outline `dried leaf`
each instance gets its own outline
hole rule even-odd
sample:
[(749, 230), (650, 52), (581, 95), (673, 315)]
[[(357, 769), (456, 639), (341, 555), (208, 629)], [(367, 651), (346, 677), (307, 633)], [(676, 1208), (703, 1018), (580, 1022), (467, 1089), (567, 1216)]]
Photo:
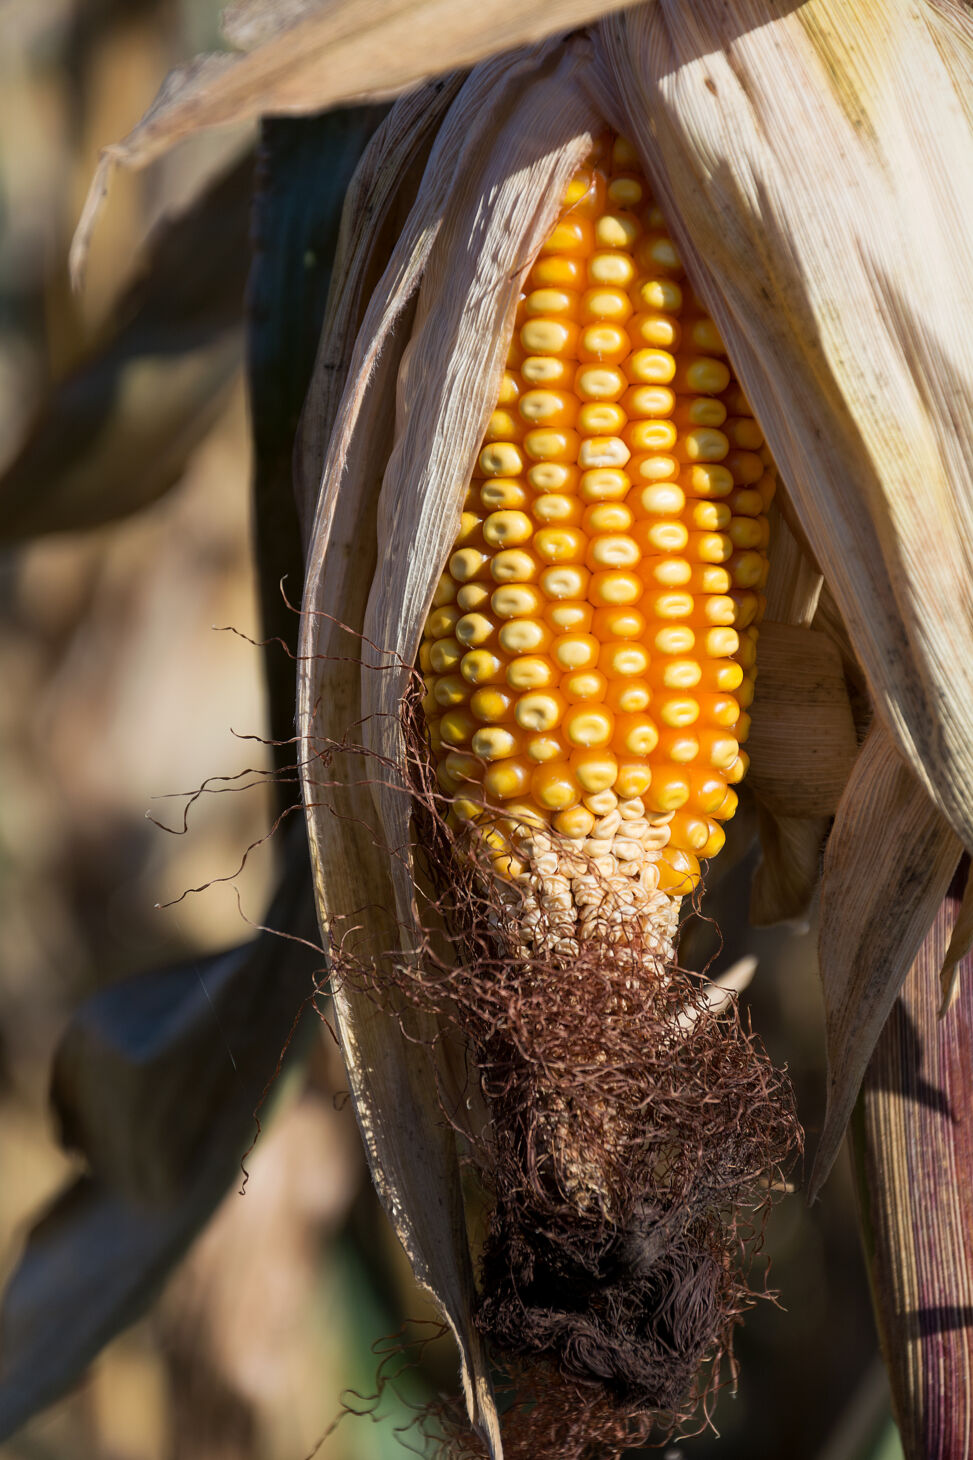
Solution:
[(144, 271), (122, 300), (95, 352), (52, 390), (23, 446), (0, 478), (0, 542), (13, 543), (39, 534), (96, 526), (148, 506), (181, 478), (187, 459), (218, 417), (242, 362), (242, 312), (249, 260), (248, 223), (254, 159), (250, 153), (213, 182), (185, 212), (162, 223), (151, 238)]
[(809, 559), (780, 509), (787, 490), (780, 488), (770, 509), (771, 539), (769, 551), (770, 570), (766, 590), (767, 602), (766, 617), (775, 622), (809, 628), (815, 615), (824, 583), (823, 578), (813, 561)]
[(822, 851), (830, 820), (825, 817), (807, 818), (777, 817), (757, 801), (757, 820), (761, 849), (761, 858), (753, 878), (749, 911), (750, 922), (757, 927), (788, 921), (801, 922), (806, 919), (814, 893), (820, 880)]
[(839, 652), (827, 637), (812, 630), (767, 621), (761, 626), (759, 644), (759, 671), (747, 749), (752, 761), (748, 784), (761, 802), (778, 817), (827, 817), (834, 814), (857, 756), (858, 745)]
[(950, 940), (940, 972), (941, 998), (939, 1016), (943, 1018), (954, 1002), (959, 991), (960, 966), (973, 949), (973, 869), (968, 869), (963, 893), (956, 916)]
[(838, 812), (826, 849), (822, 890), (819, 955), (824, 994), (829, 1067), (827, 1112), (811, 1179), (811, 1198), (818, 1193), (834, 1161), (877, 1038), (950, 884), (963, 847), (898, 752), (883, 724), (876, 720), (863, 747)]
[(144, 1311), (174, 1265), (241, 1170), (240, 1161), (256, 1134), (255, 1112), (275, 1072), (321, 961), (312, 944), (314, 916), (301, 842), (295, 841), (295, 872), (271, 907), (267, 923), (285, 934), (266, 932), (244, 947), (171, 970), (154, 971), (105, 990), (81, 1006), (68, 1029), (58, 1059), (54, 1098), (67, 1141), (86, 1155), (92, 1169), (61, 1196), (35, 1227), (7, 1288), (0, 1313), (0, 1440), (70, 1386), (103, 1345)]
[(961, 445), (973, 406), (973, 260), (963, 186), (973, 171), (973, 143), (960, 87), (973, 83), (973, 67), (964, 44), (924, 6), (873, 0), (855, 6), (824, 0), (783, 8), (770, 0), (745, 0), (730, 7), (715, 0), (659, 0), (603, 22), (605, 90), (619, 89), (618, 119), (634, 135), (693, 279), (714, 315), (782, 473), (814, 555), (830, 583), (880, 713), (919, 779), (965, 843), (973, 846), (973, 725), (973, 461)]
[(913, 963), (869, 1063), (853, 1125), (864, 1240), (879, 1331), (892, 1386), (894, 1410), (907, 1460), (968, 1455), (973, 1447), (973, 1173), (973, 979), (968, 957), (963, 964), (959, 996), (945, 1020), (937, 1017), (937, 977), (960, 904), (961, 879), (956, 879)]
[(417, 0), (405, 6), (398, 0), (303, 0), (284, 6), (255, 0), (229, 11), (228, 38), (251, 48), (244, 55), (207, 54), (172, 72), (142, 120), (126, 138), (103, 149), (71, 250), (71, 277), (79, 281), (93, 225), (115, 166), (143, 167), (181, 139), (205, 127), (249, 120), (265, 113), (312, 113), (348, 100), (388, 98), (427, 79), (553, 34), (565, 33), (622, 6), (631, 0), (550, 0), (542, 7), (526, 7), (514, 0), (483, 0), (477, 5), (456, 4), (454, 0)]

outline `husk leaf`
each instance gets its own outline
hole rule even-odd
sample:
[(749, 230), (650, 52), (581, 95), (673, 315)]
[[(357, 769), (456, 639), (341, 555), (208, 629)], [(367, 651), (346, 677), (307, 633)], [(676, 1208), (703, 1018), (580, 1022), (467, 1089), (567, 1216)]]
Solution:
[(943, 1018), (955, 1000), (959, 991), (960, 966), (968, 957), (973, 946), (973, 867), (967, 871), (963, 895), (959, 904), (950, 940), (940, 971), (941, 999), (939, 1013)]
[(821, 855), (829, 824), (828, 817), (801, 818), (776, 816), (757, 800), (757, 824), (761, 850), (761, 859), (754, 874), (749, 909), (749, 920), (755, 926), (766, 926), (781, 922), (802, 922), (806, 917), (821, 874)]
[(843, 1137), (869, 1059), (902, 984), (947, 891), (962, 851), (960, 842), (899, 753), (883, 723), (876, 719), (867, 737), (846, 790), (827, 845), (822, 886), (819, 956), (824, 995), (829, 1070), (827, 1111), (811, 1180), (812, 1200), (826, 1179)]
[(937, 973), (959, 909), (962, 880), (958, 877), (936, 916), (901, 989), (870, 1062), (853, 1124), (864, 1243), (870, 1270), (877, 1323), (892, 1390), (893, 1405), (906, 1460), (945, 1460), (973, 1453), (973, 1103), (970, 1074), (973, 1065), (973, 982), (968, 957), (963, 962), (958, 998), (945, 1019), (937, 1017)]
[(973, 844), (973, 728), (973, 465), (961, 446), (973, 409), (973, 263), (963, 191), (973, 173), (973, 141), (959, 83), (973, 73), (964, 44), (927, 6), (902, 0), (873, 0), (853, 6), (816, 0), (786, 10), (771, 0), (742, 0), (737, 4), (660, 0), (601, 23), (606, 93), (618, 97), (619, 123), (636, 140), (689, 269), (716, 320), (784, 478), (812, 552), (829, 582), (882, 718), (921, 782), (967, 846)]

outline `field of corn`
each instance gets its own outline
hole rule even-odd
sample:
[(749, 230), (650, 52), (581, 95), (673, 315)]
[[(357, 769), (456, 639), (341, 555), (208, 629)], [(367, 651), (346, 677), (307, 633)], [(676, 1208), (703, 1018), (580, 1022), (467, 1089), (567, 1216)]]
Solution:
[(0, 6), (0, 771), (0, 1460), (382, 1460), (400, 1454), (586, 1460), (656, 1453), (674, 1460), (963, 1460), (973, 1454), (973, 898), (965, 888), (973, 828), (973, 327), (973, 19), (962, 0), (653, 0), (638, 6), (555, 0), (529, 18), (507, 3), (240, 0), (222, 14), (214, 0), (8, 0)]

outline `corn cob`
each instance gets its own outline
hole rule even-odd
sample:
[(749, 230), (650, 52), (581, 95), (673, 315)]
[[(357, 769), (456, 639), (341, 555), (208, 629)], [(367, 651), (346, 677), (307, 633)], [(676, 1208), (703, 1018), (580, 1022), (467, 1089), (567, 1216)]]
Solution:
[(630, 143), (608, 138), (569, 184), (558, 221), (526, 279), (502, 384), (463, 508), (459, 535), (435, 594), (420, 651), (429, 738), (453, 824), (474, 823), (500, 878), (520, 886), (527, 918), (540, 900), (566, 950), (605, 916), (605, 888), (664, 943), (671, 937), (681, 897), (695, 890), (702, 861), (719, 851), (747, 762), (745, 750), (767, 564), (768, 519), (776, 479), (758, 425), (728, 366), (719, 333), (693, 293)]

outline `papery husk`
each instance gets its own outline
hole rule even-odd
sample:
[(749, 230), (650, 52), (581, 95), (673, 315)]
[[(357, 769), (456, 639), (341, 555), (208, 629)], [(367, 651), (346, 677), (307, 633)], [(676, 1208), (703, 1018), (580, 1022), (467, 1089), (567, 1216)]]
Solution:
[(718, 325), (783, 476), (813, 554), (829, 581), (880, 714), (915, 774), (966, 845), (973, 845), (973, 726), (973, 465), (962, 445), (973, 409), (973, 257), (960, 189), (973, 174), (973, 140), (958, 89), (973, 68), (959, 35), (922, 4), (880, 0), (850, 6), (835, 0), (811, 0), (786, 10), (771, 0), (742, 0), (731, 7), (712, 0), (661, 0), (604, 21), (597, 31), (606, 96), (615, 96), (617, 125), (635, 140), (690, 272)]
[[(397, 949), (408, 960), (421, 941), (409, 847), (410, 808), (400, 718), (401, 699), (432, 589), (457, 531), (461, 502), (498, 384), (522, 271), (553, 223), (563, 185), (590, 145), (594, 115), (576, 84), (587, 47), (537, 48), (477, 68), (440, 129), (411, 214), (363, 318), (331, 434), (310, 541), (301, 646), (299, 708), (305, 792), (319, 905), (328, 937), (359, 962), (379, 964)], [(443, 1117), (443, 1103), (460, 1106), (443, 1029), (434, 1015), (380, 1006), (369, 993), (339, 979), (334, 1002), (355, 1105), (378, 1189), (420, 1281), (434, 1294), (459, 1342), (470, 1418), (494, 1456), (501, 1455), (499, 1428), (482, 1341), (472, 1322), (473, 1285), (454, 1132)], [(343, 256), (349, 269), (366, 241), (351, 223)], [(306, 437), (306, 459), (328, 428), (326, 406)], [(350, 330), (358, 287), (351, 277), (341, 317)], [(388, 148), (405, 104), (394, 109), (378, 142)], [(392, 451), (397, 376), (400, 418), (407, 422)], [(362, 750), (330, 754), (347, 736), (362, 743)], [(332, 350), (326, 337), (319, 362), (327, 371)], [(456, 233), (479, 246), (455, 248)], [(414, 294), (426, 274), (413, 325)]]
[(871, 1059), (852, 1126), (863, 1235), (881, 1344), (891, 1383), (893, 1405), (906, 1460), (958, 1460), (973, 1453), (973, 1089), (973, 979), (968, 957), (962, 963), (958, 997), (945, 1020), (937, 1016), (937, 973), (959, 909), (962, 878), (958, 877), (937, 913), (896, 1000)]
[(908, 972), (948, 890), (963, 849), (961, 843), (898, 751), (882, 721), (876, 719), (855, 765), (826, 847), (821, 898), (819, 957), (825, 1002), (828, 1061), (828, 1106), (810, 1183), (811, 1199), (818, 1193), (835, 1159), (865, 1071), (879, 1035)]
[(968, 868), (962, 897), (959, 903), (949, 943), (939, 973), (941, 992), (939, 1015), (943, 1018), (958, 996), (959, 990), (960, 966), (967, 959), (973, 947), (973, 868)]
[(826, 817), (798, 818), (775, 815), (757, 801), (757, 826), (761, 849), (761, 859), (754, 874), (749, 907), (749, 920), (755, 928), (785, 922), (804, 924), (820, 879), (822, 851), (830, 820)]

